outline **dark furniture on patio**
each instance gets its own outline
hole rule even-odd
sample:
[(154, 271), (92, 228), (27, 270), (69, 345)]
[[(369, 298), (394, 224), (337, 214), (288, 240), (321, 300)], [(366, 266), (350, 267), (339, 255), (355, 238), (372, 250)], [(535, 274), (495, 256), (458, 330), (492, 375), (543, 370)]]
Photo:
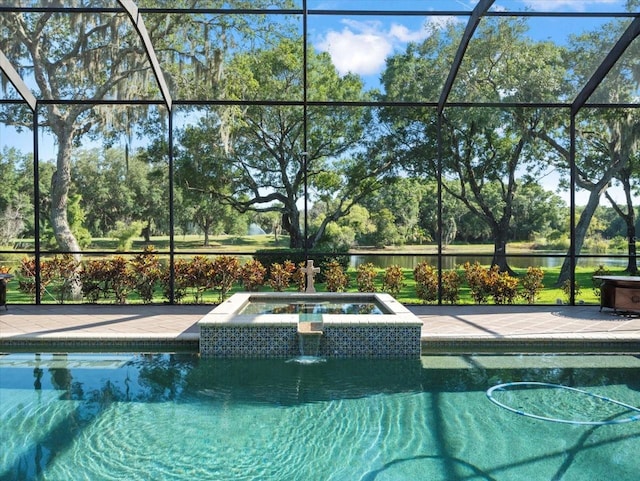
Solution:
[(600, 310), (604, 307), (611, 308), (615, 311), (635, 311), (640, 312), (640, 277), (636, 276), (594, 276), (594, 279), (602, 281), (600, 292)]
[(4, 306), (6, 311), (7, 307), (6, 302), (6, 290), (8, 281), (12, 278), (13, 278), (13, 275), (7, 274), (0, 274), (0, 306)]

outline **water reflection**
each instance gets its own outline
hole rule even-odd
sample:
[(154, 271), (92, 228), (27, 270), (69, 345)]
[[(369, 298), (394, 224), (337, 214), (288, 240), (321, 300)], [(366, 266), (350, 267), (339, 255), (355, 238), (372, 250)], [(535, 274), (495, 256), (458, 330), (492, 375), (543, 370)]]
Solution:
[[(354, 268), (365, 263), (371, 263), (380, 268), (384, 268), (395, 265), (408, 269), (412, 269), (421, 262), (425, 261), (435, 267), (438, 263), (438, 258), (436, 254), (430, 255), (407, 255), (395, 254), (389, 255), (375, 254), (350, 255), (350, 266)], [(552, 268), (561, 266), (567, 253), (555, 253), (546, 255), (534, 256), (507, 256), (509, 265), (513, 268), (521, 268), (525, 269), (529, 267)], [(448, 270), (458, 268), (467, 262), (473, 263), (477, 261), (482, 264), (489, 264), (492, 258), (492, 254), (484, 255), (449, 255), (441, 257), (443, 269)], [(627, 257), (616, 257), (604, 256), (602, 257), (586, 257), (577, 259), (577, 266), (582, 267), (591, 267), (596, 268), (602, 265), (609, 267), (627, 267)]]

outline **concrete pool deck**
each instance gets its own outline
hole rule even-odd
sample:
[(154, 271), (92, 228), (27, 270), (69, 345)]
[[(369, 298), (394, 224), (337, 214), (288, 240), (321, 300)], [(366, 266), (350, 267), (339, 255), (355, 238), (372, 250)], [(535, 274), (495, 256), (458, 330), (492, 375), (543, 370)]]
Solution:
[[(587, 351), (591, 349), (640, 353), (640, 314), (625, 315), (593, 305), (577, 306), (524, 306), (469, 305), (461, 306), (406, 306), (423, 321), (421, 336), (423, 352), (450, 352), (511, 351)], [(210, 305), (82, 305), (9, 305), (7, 310), (0, 308), (0, 350), (54, 346), (98, 348), (103, 347), (129, 347), (136, 350), (166, 346), (183, 346), (186, 350), (197, 346), (199, 335), (198, 321), (214, 307)]]

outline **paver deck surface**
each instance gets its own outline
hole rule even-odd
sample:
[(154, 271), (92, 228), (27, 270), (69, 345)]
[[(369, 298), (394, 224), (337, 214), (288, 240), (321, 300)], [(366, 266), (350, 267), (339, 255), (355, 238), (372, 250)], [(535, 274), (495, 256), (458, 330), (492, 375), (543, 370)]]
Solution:
[[(581, 341), (626, 342), (633, 346), (640, 346), (640, 315), (615, 313), (611, 310), (600, 310), (598, 306), (468, 306), (426, 306), (406, 306), (423, 321), (422, 334), (423, 343), (453, 342), (513, 341), (528, 342)], [(157, 339), (164, 340), (197, 340), (199, 335), (197, 321), (214, 307), (206, 305), (82, 305), (10, 305), (7, 310), (0, 309), (0, 347), (3, 341), (18, 340), (139, 340)]]

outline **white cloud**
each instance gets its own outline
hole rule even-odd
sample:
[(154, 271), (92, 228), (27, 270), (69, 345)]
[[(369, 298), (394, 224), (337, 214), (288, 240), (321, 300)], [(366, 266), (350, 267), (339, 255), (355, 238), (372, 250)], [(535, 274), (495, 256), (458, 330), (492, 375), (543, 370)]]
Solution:
[(391, 53), (393, 47), (388, 37), (379, 32), (374, 24), (344, 21), (348, 25), (341, 31), (329, 31), (324, 38), (317, 46), (321, 50), (329, 53), (336, 68), (341, 75), (351, 72), (366, 75), (375, 73), (383, 67), (385, 58)]
[(456, 19), (448, 17), (430, 17), (419, 29), (413, 30), (404, 25), (393, 23), (387, 28), (379, 21), (369, 21), (365, 22), (345, 19), (341, 23), (345, 26), (341, 31), (329, 30), (316, 45), (318, 49), (329, 53), (338, 72), (342, 75), (350, 72), (362, 75), (370, 75), (381, 71), (384, 66), (386, 58), (397, 48), (409, 42), (418, 42), (425, 39), (435, 30), (440, 29)]

